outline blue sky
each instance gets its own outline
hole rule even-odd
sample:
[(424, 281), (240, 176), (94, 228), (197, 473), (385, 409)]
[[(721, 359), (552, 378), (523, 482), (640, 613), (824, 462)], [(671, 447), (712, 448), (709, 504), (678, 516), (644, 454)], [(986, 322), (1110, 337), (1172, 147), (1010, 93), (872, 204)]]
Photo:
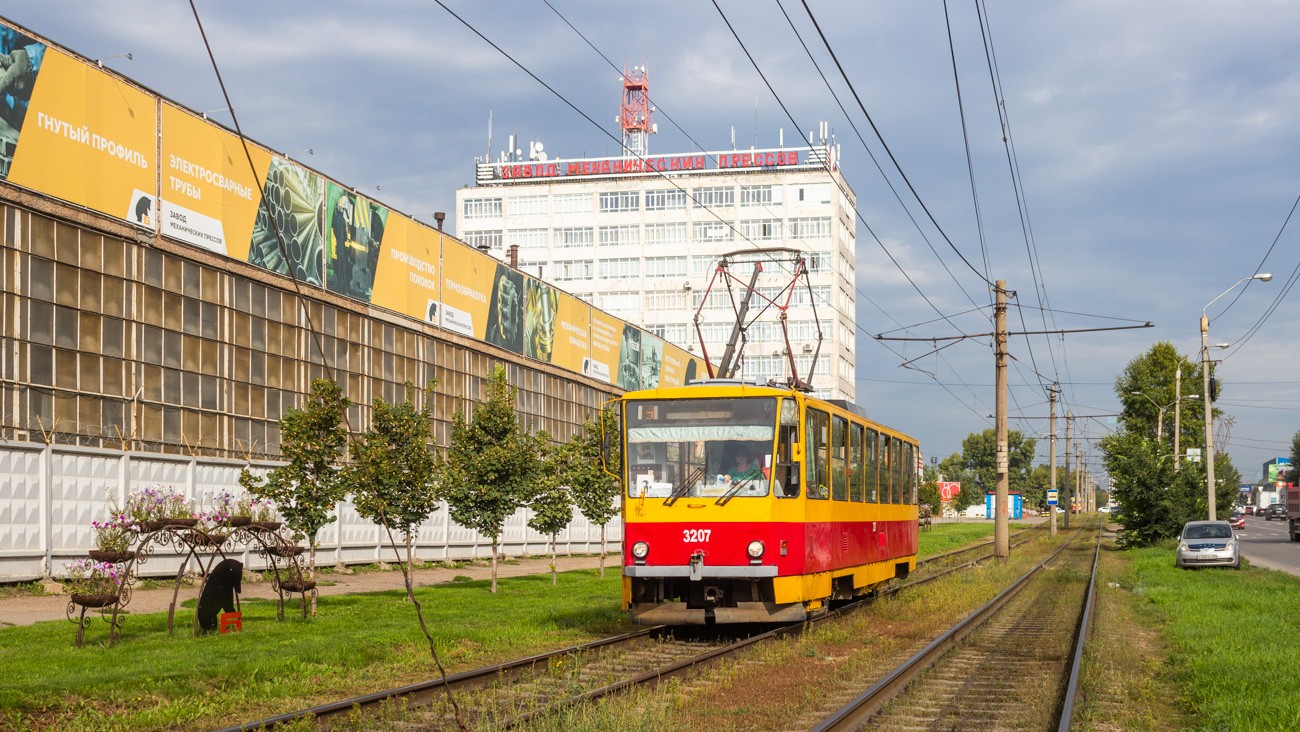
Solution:
[[(1033, 238), (1026, 246), (974, 3), (952, 3), (949, 11), (983, 234), (977, 224), (942, 3), (808, 1), (850, 80), (907, 176), (953, 243), (980, 270), (1016, 289), (1028, 329), (1044, 330), (1039, 300), (1057, 310), (1151, 321), (1154, 329), (1012, 339), (1012, 428), (1043, 436), (1047, 410), (1039, 373), (1062, 384), (1065, 400), (1076, 415), (1117, 412), (1113, 380), (1129, 360), (1162, 339), (1196, 356), (1200, 308), (1236, 281), (1255, 272), (1300, 192), (1300, 43), (1300, 5), (1278, 2), (990, 2), (987, 19)], [(617, 74), (543, 1), (447, 3), (451, 8), (599, 124), (596, 128), (433, 2), (198, 2), (199, 9), (245, 133), (279, 151), (314, 150), (294, 157), (355, 187), (380, 185), (376, 198), (411, 215), (453, 210), (455, 189), (472, 181), (474, 157), (486, 153), (489, 112), (497, 150), (512, 130), (564, 157), (612, 155), (620, 88)], [(616, 3), (550, 0), (615, 65), (648, 65), (660, 132), (649, 143), (656, 153), (729, 148), (733, 125), (739, 147), (756, 144), (774, 148), (781, 127), (789, 144), (826, 119), (842, 146), (844, 173), (858, 197), (858, 324), (871, 335), (947, 315), (953, 318), (912, 329), (926, 337), (990, 331), (989, 288), (946, 244), (907, 190), (841, 81), (798, 0), (718, 3), (795, 121), (790, 122), (711, 2)], [(187, 3), (170, 2), (75, 3), (47, 0), (10, 5), (6, 17), (92, 58), (132, 52), (105, 64), (198, 111), (225, 107)], [(961, 343), (915, 363), (938, 378), (900, 367), (902, 345), (891, 351), (862, 334), (857, 345), (858, 400), (878, 419), (918, 436), (927, 455), (946, 456), (968, 432), (992, 426), (993, 358), (988, 340)], [(1255, 336), (1224, 352), (1222, 409), (1236, 419), (1227, 448), (1247, 480), (1270, 458), (1285, 454), (1300, 420), (1300, 379), (1290, 357), (1297, 328), (1297, 296), (1284, 299)], [(1300, 222), (1292, 222), (1261, 269), (1277, 276), (1271, 283), (1251, 283), (1232, 308), (1212, 307), (1211, 343), (1238, 341), (1262, 315), (1300, 262)], [(865, 148), (827, 90), (782, 12), (784, 7), (867, 141)], [(1091, 328), (1124, 323), (1057, 312), (1046, 318), (1047, 328)], [(903, 196), (904, 210), (866, 154), (869, 147)], [(1109, 428), (1102, 417), (1079, 425), (1093, 439)], [(917, 293), (882, 250), (887, 248), (930, 303)], [(905, 357), (926, 354), (929, 344), (912, 343)], [(1030, 272), (1029, 248), (1042, 269)]]

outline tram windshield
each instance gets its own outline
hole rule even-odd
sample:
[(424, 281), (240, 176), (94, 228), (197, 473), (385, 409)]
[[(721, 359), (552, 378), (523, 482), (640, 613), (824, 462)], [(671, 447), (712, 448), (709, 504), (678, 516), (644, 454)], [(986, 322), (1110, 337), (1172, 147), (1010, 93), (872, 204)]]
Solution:
[(724, 399), (635, 400), (626, 404), (628, 493), (630, 498), (661, 498), (667, 506), (683, 497), (709, 497), (723, 505), (734, 498), (767, 496), (770, 488), (778, 402), (773, 396)]

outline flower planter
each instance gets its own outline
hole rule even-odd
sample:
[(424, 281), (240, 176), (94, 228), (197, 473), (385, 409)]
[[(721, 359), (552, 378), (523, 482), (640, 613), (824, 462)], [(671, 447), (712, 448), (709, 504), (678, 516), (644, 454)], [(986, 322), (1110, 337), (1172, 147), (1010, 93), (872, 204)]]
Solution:
[(272, 532), (277, 531), (283, 525), (282, 522), (274, 521), (268, 522), (252, 522), (252, 527)]
[(271, 549), (272, 553), (282, 557), (294, 557), (302, 554), (307, 551), (306, 547), (296, 546), (278, 546)]
[(198, 522), (198, 518), (186, 518), (175, 517), (171, 518), (164, 518), (160, 520), (162, 527), (177, 527), (190, 528), (195, 526)]
[(135, 551), (130, 551), (120, 552), (97, 550), (92, 550), (88, 552), (90, 558), (97, 561), (118, 564), (126, 562), (135, 558)]
[(282, 590), (293, 593), (306, 592), (310, 591), (316, 587), (316, 582), (313, 580), (307, 580), (288, 579), (280, 581), (279, 585)]
[(229, 527), (242, 527), (250, 525), (252, 522), (251, 516), (230, 516), (226, 522)]
[(102, 608), (112, 605), (117, 602), (118, 595), (87, 595), (73, 594), (71, 597), (72, 602), (80, 606), (88, 608)]
[(191, 531), (186, 534), (186, 540), (190, 543), (196, 546), (211, 547), (218, 547), (225, 543), (228, 538), (227, 534), (213, 533), (209, 534), (201, 531)]

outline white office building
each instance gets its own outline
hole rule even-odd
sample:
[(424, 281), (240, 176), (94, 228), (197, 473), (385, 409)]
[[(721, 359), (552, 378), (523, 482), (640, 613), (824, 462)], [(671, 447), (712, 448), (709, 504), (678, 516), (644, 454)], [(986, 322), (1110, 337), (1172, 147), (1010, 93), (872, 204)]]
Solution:
[[(515, 246), (519, 268), (695, 354), (703, 355), (694, 320), (720, 255), (745, 249), (787, 247), (803, 252), (810, 274), (813, 302), (801, 285), (786, 316), (799, 377), (806, 377), (817, 349), (818, 320), (823, 339), (812, 385), (819, 397), (853, 400), (855, 391), (855, 199), (838, 166), (835, 145), (825, 139), (809, 147), (587, 159), (550, 159), (533, 149), (526, 163), (506, 155), (494, 163), (478, 161), (476, 185), (457, 191), (456, 232), (464, 241), (508, 262)], [(748, 334), (740, 376), (785, 380), (791, 373), (776, 312), (770, 309)], [(715, 284), (702, 313), (703, 346), (713, 364), (719, 361), (734, 320), (731, 300), (721, 282)], [(759, 280), (759, 291), (773, 296), (791, 279), (789, 268), (768, 264)], [(747, 282), (753, 267), (740, 265), (731, 271)]]

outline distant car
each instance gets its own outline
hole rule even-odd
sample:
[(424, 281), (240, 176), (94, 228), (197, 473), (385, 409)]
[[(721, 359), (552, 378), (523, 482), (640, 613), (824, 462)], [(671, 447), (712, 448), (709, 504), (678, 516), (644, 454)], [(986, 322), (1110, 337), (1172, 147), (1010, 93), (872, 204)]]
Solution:
[(1230, 517), (1229, 522), (1233, 529), (1244, 529), (1245, 527), (1244, 515), (1240, 513), (1233, 513)]
[(1098, 508), (1098, 511), (1102, 513), (1109, 513), (1110, 511), (1111, 510), (1109, 506), (1102, 506)]
[(1254, 506), (1245, 506), (1242, 512), (1247, 515), (1253, 515), (1256, 510)]
[(1275, 518), (1285, 520), (1287, 516), (1285, 506), (1282, 504), (1273, 504), (1264, 510), (1264, 516), (1266, 520), (1271, 520)]
[(1240, 559), (1237, 540), (1230, 524), (1226, 521), (1190, 521), (1184, 526), (1176, 553), (1176, 567), (1186, 569), (1196, 566), (1228, 566), (1236, 569), (1240, 569)]

